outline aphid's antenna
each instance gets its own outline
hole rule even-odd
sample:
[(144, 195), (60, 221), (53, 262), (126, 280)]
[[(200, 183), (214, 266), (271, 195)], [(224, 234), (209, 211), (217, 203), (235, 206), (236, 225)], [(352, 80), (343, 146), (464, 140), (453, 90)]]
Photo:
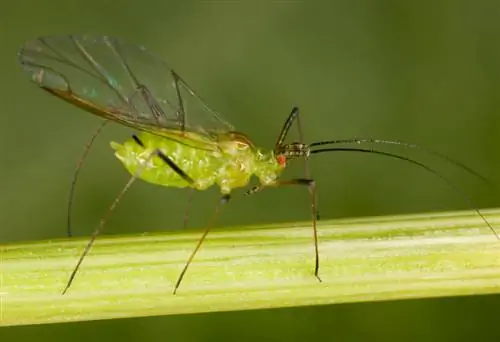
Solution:
[[(309, 153), (314, 154), (325, 152), (355, 152), (376, 154), (393, 158), (405, 161), (422, 168), (441, 179), (444, 182), (452, 189), (456, 192), (460, 194), (466, 202), (472, 206), (474, 211), (485, 223), (492, 232), (497, 239), (500, 240), (500, 236), (498, 234), (485, 217), (480, 211), (474, 204), (470, 197), (466, 194), (458, 187), (452, 182), (443, 176), (435, 170), (431, 168), (426, 165), (406, 157), (391, 153), (372, 149), (354, 148), (321, 148), (323, 149), (310, 150)], [(323, 144), (314, 143), (309, 146), (325, 145)]]
[(104, 120), (94, 132), (89, 140), (86, 145), (82, 154), (78, 160), (77, 165), (75, 170), (70, 188), (68, 204), (67, 213), (67, 236), (72, 237), (71, 217), (73, 198), (74, 200), (74, 193), (79, 174), (85, 160), (95, 140), (105, 126), (108, 121)]
[[(151, 153), (144, 163), (140, 165), (133, 176), (129, 180), (115, 199), (104, 216), (101, 219), (98, 226), (93, 232), (91, 237), (77, 263), (71, 274), (65, 287), (62, 293), (63, 296), (70, 287), (84, 259), (89, 252), (94, 243), (95, 240), (102, 230), (110, 216), (114, 211), (125, 194), (131, 186), (140, 176), (143, 170), (155, 155), (158, 157), (164, 162), (172, 168), (176, 173), (190, 184), (195, 182), (183, 171), (167, 156), (159, 150), (156, 150)], [(133, 135), (134, 141), (141, 146), (146, 147), (136, 135)]]
[(195, 248), (192, 252), (178, 278), (176, 283), (174, 287), (173, 294), (175, 295), (178, 288), (188, 268), (210, 230), (219, 217), (220, 211), (223, 205), (229, 202), (230, 198), (231, 198), (229, 194), (226, 194), (221, 197), (219, 204), (218, 204), (210, 222), (210, 223), (204, 231), (197, 244)]
[(400, 141), (394, 140), (387, 140), (366, 138), (364, 139), (352, 138), (354, 139), (343, 139), (327, 141), (316, 142), (309, 145), (309, 147), (315, 147), (324, 145), (345, 144), (375, 144), (396, 145), (404, 147), (410, 149), (416, 149), (439, 158), (459, 168), (476, 177), (486, 184), (490, 186), (495, 187), (494, 183), (471, 168), (464, 164), (446, 155), (420, 145), (408, 143)]

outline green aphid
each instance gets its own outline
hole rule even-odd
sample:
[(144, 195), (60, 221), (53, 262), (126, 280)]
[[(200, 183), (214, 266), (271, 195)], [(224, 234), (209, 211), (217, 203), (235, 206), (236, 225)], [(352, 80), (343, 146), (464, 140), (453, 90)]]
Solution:
[[(235, 188), (247, 186), (253, 174), (255, 175), (263, 186), (268, 186), (274, 183), (286, 165), (277, 161), (273, 151), (260, 151), (246, 142), (242, 142), (234, 139), (218, 143), (219, 150), (214, 151), (201, 149), (182, 144), (176, 141), (165, 139), (152, 134), (143, 132), (136, 136), (144, 146), (139, 145), (135, 139), (127, 141), (121, 145), (115, 142), (110, 143), (115, 151), (115, 155), (132, 175), (140, 173), (139, 178), (151, 183), (164, 186), (184, 188), (189, 187), (199, 190), (204, 190), (215, 184), (219, 186), (222, 194), (228, 194)], [(165, 166), (165, 162), (159, 157), (153, 154), (157, 149), (167, 156), (184, 172), (194, 181), (190, 182), (181, 177), (174, 169)], [(142, 169), (138, 172), (141, 165)]]
[[(68, 236), (72, 236), (70, 216), (74, 189), (80, 168), (95, 138), (108, 120), (120, 123), (138, 131), (132, 138), (120, 144), (115, 142), (110, 143), (117, 157), (132, 176), (100, 222), (86, 246), (70, 276), (63, 293), (68, 291), (82, 262), (105, 224), (109, 216), (133, 182), (138, 179), (167, 187), (189, 188), (201, 191), (215, 185), (219, 187), (222, 195), (214, 216), (214, 222), (218, 215), (220, 205), (227, 202), (233, 189), (246, 187), (254, 175), (260, 184), (247, 190), (244, 194), (249, 195), (256, 193), (266, 187), (277, 187), (285, 185), (302, 185), (308, 187), (311, 197), (311, 210), (314, 246), (314, 275), (319, 281), (319, 258), (316, 222), (318, 215), (316, 208), (316, 188), (314, 180), (310, 178), (307, 163), (311, 155), (324, 152), (348, 152), (371, 153), (398, 159), (411, 163), (433, 173), (455, 189), (454, 185), (428, 166), (403, 156), (370, 148), (350, 147), (335, 147), (341, 144), (391, 144), (406, 148), (417, 149), (443, 159), (484, 180), (484, 178), (466, 166), (443, 155), (417, 145), (397, 141), (370, 139), (349, 139), (322, 141), (309, 144), (304, 144), (298, 107), (294, 107), (285, 122), (272, 149), (262, 149), (255, 147), (247, 136), (235, 130), (233, 126), (205, 104), (178, 74), (161, 59), (144, 48), (105, 36), (72, 35), (37, 38), (24, 44), (19, 53), (20, 63), (33, 81), (44, 90), (74, 105), (105, 119), (103, 123), (90, 139), (78, 164), (71, 187), (68, 205)], [(304, 160), (305, 178), (281, 179), (280, 175), (289, 161), (298, 158)], [(183, 268), (174, 286), (175, 294), (190, 264), (212, 226), (212, 221), (206, 228)], [(299, 140), (286, 143), (287, 136), (294, 123), (298, 131)], [(478, 209), (474, 209), (497, 236), (494, 230)]]

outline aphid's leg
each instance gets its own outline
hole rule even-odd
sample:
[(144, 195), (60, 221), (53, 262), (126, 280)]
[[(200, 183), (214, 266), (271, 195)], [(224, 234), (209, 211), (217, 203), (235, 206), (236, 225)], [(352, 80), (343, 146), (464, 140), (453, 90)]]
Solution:
[(194, 196), (195, 189), (193, 188), (191, 188), (189, 192), (189, 193), (187, 201), (186, 208), (183, 221), (183, 228), (186, 229), (188, 224), (190, 210), (193, 196)]
[(220, 212), (221, 207), (228, 202), (231, 198), (229, 194), (227, 194), (222, 196), (218, 205), (217, 206), (209, 225), (205, 229), (202, 234), (195, 248), (192, 252), (189, 258), (179, 276), (174, 288), (173, 292), (174, 296), (188, 268), (202, 244), (208, 233), (214, 224), (218, 217)]
[(74, 192), (75, 188), (81, 168), (96, 138), (104, 127), (108, 121), (104, 120), (100, 125), (94, 132), (89, 140), (86, 145), (82, 154), (78, 160), (77, 165), (75, 170), (70, 188), (68, 204), (67, 213), (67, 236), (72, 238), (71, 220), (72, 202), (73, 204)]
[[(169, 158), (162, 153), (158, 151), (160, 158), (162, 158), (174, 171), (191, 184), (195, 182), (186, 174)], [(187, 226), (189, 215), (189, 211), (191, 204), (192, 198), (194, 194), (195, 189), (191, 188), (190, 194), (189, 194), (185, 213), (183, 223), (183, 228), (186, 228)], [(142, 141), (135, 135), (133, 135), (133, 138), (136, 143), (142, 147), (145, 147)]]
[[(216, 208), (215, 212), (210, 223), (204, 231), (195, 248), (192, 252), (189, 258), (180, 274), (176, 283), (174, 287), (173, 294), (175, 295), (178, 288), (188, 268), (191, 263), (204, 240), (214, 223), (218, 218), (221, 206), (226, 203), (230, 200), (230, 196), (231, 195), (227, 194), (222, 196), (219, 204)], [(194, 183), (194, 180), (190, 178), (187, 174), (178, 167), (170, 158), (159, 151), (157, 151), (157, 155), (173, 169), (177, 174), (186, 180), (190, 184)], [(144, 147), (144, 145), (140, 139), (134, 134), (133, 138), (140, 146)], [(192, 192), (188, 202), (189, 206), (191, 199), (193, 193)], [(187, 224), (187, 213), (186, 211), (185, 222), (183, 223)]]
[[(149, 155), (144, 164), (140, 165), (133, 176), (129, 180), (112, 204), (106, 213), (101, 219), (98, 226), (93, 232), (91, 237), (78, 261), (69, 278), (67, 284), (62, 293), (64, 295), (70, 287), (85, 257), (89, 252), (95, 240), (102, 230), (105, 224), (125, 194), (131, 186), (140, 176), (145, 165), (147, 165), (152, 158), (156, 156), (158, 157), (173, 169), (178, 175), (191, 184), (194, 182), (186, 173), (177, 166), (174, 161), (159, 150), (156, 150)], [(133, 138), (139, 145), (144, 147), (144, 145), (138, 137), (134, 135)]]
[[(300, 185), (307, 186), (310, 190), (315, 188), (315, 182), (313, 179), (301, 178), (285, 180), (277, 180), (274, 182), (269, 184), (256, 186), (244, 193), (244, 195), (251, 195), (261, 191), (262, 190), (267, 187), (279, 187), (289, 185)], [(312, 216), (313, 230), (313, 234), (315, 253), (315, 269), (314, 274), (317, 279), (321, 282), (322, 281), (319, 275), (319, 251), (318, 247), (317, 224), (317, 219), (315, 214), (316, 212), (316, 205), (315, 198), (313, 195), (312, 200), (312, 210), (313, 214)]]
[[(275, 152), (278, 153), (283, 146), (286, 138), (292, 125), (296, 120), (297, 126), (299, 136), (299, 140), (300, 144), (304, 144), (304, 137), (300, 120), (300, 112), (298, 107), (294, 107), (285, 122), (277, 139), (275, 146)], [(320, 216), (318, 210), (316, 209), (317, 205), (312, 204), (317, 202), (316, 185), (309, 188), (311, 199), (311, 204), (314, 208), (312, 214), (318, 221)], [(310, 176), (309, 165), (307, 155), (304, 158), (304, 178), (308, 179), (312, 178)]]
[[(154, 156), (158, 156), (164, 162), (169, 166), (182, 178), (187, 182), (190, 184), (194, 184), (194, 180), (183, 171), (172, 159), (159, 150), (155, 150), (147, 159), (145, 164), (147, 164)], [(146, 147), (145, 146), (141, 140), (134, 134), (133, 137), (134, 141), (142, 147)], [(136, 173), (135, 177), (137, 178), (138, 177), (139, 169)], [(142, 171), (142, 167), (141, 170), (139, 171)]]

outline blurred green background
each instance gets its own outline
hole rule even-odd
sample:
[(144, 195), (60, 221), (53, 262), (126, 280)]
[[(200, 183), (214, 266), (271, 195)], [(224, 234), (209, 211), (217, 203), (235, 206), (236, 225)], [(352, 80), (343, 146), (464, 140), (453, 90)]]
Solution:
[[(28, 0), (3, 3), (0, 15), (2, 49), (0, 53), (1, 81), (0, 85), (2, 161), (0, 168), (0, 243), (64, 237), (67, 196), (76, 161), (99, 119), (42, 92), (26, 78), (16, 60), (16, 51), (24, 41), (42, 35), (78, 33), (106, 34), (144, 45), (164, 57), (211, 106), (261, 146), (272, 147), (284, 119), (295, 104), (300, 107), (307, 141), (360, 137), (403, 140), (431, 147), (463, 162), (500, 185), (499, 131), (500, 53), (500, 3), (496, 1), (332, 1), (328, 2), (290, 1), (119, 1), (100, 0), (43, 2)], [(331, 306), (326, 307), (151, 318), (1, 329), (2, 340), (59, 340), (86, 341), (97, 338), (112, 340), (243, 340), (281, 339), (296, 340), (463, 340), (498, 335), (494, 318), (499, 312), (500, 298), (496, 296)], [(472, 208), (466, 201), (437, 178), (409, 164), (379, 156), (339, 154), (325, 154), (311, 160), (311, 169), (319, 190), (319, 208), (323, 218), (404, 213)], [(108, 141), (129, 139), (131, 130), (113, 124), (98, 139), (81, 174), (74, 205), (75, 235), (87, 237), (129, 177), (113, 155)], [(108, 235), (180, 228), (188, 192), (137, 182), (127, 195), (105, 229)], [(309, 219), (308, 195), (304, 189), (271, 190), (227, 205), (219, 225), (266, 223)], [(443, 162), (417, 152), (386, 149), (404, 153), (439, 170), (473, 198), (477, 207), (500, 206), (499, 195), (465, 173)], [(211, 214), (219, 194), (216, 188), (194, 196), (190, 226), (201, 228)], [(301, 175), (300, 163), (285, 173), (289, 177)]]

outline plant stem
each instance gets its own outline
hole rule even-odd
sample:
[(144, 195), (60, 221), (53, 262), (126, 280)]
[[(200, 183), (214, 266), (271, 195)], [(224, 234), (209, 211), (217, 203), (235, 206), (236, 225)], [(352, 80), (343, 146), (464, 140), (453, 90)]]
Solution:
[[(314, 259), (311, 222), (263, 226), (215, 229), (208, 237), (187, 273), (176, 295), (172, 295), (173, 286), (188, 256), (200, 235), (199, 231), (123, 236), (99, 237), (88, 255), (67, 294), (62, 297), (61, 292), (87, 240), (83, 239), (70, 239), (6, 245), (1, 246), (0, 311), (0, 325), (20, 325), (158, 315), (328, 304), (334, 303), (477, 294), (500, 292), (500, 244), (482, 220), (472, 211), (322, 221), (318, 225), (322, 284), (313, 275)], [(500, 231), (500, 209), (482, 211), (491, 225)]]

